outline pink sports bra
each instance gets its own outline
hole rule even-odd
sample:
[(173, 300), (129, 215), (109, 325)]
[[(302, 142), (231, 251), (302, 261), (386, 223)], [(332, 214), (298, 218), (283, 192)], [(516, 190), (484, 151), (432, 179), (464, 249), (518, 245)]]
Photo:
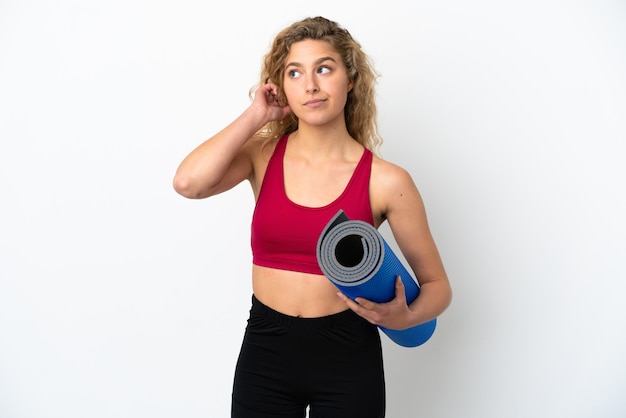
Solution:
[(251, 228), (251, 244), (254, 264), (266, 267), (322, 275), (316, 256), (316, 247), (319, 236), (326, 225), (341, 208), (350, 219), (364, 221), (374, 225), (369, 196), (369, 184), (372, 160), (372, 153), (366, 148), (346, 188), (336, 200), (323, 207), (308, 207), (296, 204), (287, 197), (284, 185), (283, 161), (288, 138), (288, 134), (279, 139), (268, 164), (253, 214)]

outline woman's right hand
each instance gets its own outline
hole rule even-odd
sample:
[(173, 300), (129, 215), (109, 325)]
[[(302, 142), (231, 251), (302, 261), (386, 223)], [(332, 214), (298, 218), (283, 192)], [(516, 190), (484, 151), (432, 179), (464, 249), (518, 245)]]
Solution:
[(263, 113), (267, 123), (269, 122), (281, 120), (291, 113), (291, 110), (288, 104), (283, 104), (278, 93), (278, 87), (272, 83), (268, 83), (261, 86), (256, 90), (252, 104), (254, 108)]

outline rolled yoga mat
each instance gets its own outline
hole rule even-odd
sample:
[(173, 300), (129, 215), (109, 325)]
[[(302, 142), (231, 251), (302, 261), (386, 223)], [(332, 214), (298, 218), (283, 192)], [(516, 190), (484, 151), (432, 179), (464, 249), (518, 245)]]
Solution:
[[(403, 265), (376, 228), (366, 222), (358, 220), (350, 220), (341, 209), (329, 222), (320, 235), (317, 245), (317, 259), (321, 270), (332, 283), (347, 296), (353, 299), (360, 297), (379, 303), (388, 302), (395, 297), (395, 278), (400, 276), (405, 288), (407, 303), (413, 302), (419, 294), (419, 285)], [(436, 318), (425, 323), (403, 330), (394, 330), (378, 326), (396, 344), (406, 347), (415, 347), (424, 343), (433, 335), (436, 325)]]

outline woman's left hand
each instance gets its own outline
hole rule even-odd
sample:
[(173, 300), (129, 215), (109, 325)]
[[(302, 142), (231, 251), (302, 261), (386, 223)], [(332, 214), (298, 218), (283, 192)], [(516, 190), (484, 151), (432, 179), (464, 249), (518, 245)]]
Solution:
[(412, 319), (413, 314), (406, 302), (405, 289), (401, 279), (398, 275), (395, 284), (395, 297), (391, 301), (384, 303), (377, 303), (363, 298), (357, 297), (355, 301), (338, 291), (338, 296), (356, 313), (374, 325), (381, 326), (390, 329), (400, 330), (408, 328), (415, 325)]

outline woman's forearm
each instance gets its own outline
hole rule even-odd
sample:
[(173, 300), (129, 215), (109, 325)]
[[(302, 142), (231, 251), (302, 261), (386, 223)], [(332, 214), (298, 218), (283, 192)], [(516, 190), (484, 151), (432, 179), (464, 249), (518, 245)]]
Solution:
[(193, 150), (181, 163), (176, 172), (173, 183), (174, 189), (181, 195), (191, 198), (201, 198), (211, 196), (222, 189), (222, 180), (229, 176), (231, 181), (241, 181), (249, 176), (251, 167), (250, 161), (246, 162), (241, 153), (242, 148), (246, 143), (266, 122), (264, 114), (251, 106), (247, 109), (236, 119), (222, 130)]

